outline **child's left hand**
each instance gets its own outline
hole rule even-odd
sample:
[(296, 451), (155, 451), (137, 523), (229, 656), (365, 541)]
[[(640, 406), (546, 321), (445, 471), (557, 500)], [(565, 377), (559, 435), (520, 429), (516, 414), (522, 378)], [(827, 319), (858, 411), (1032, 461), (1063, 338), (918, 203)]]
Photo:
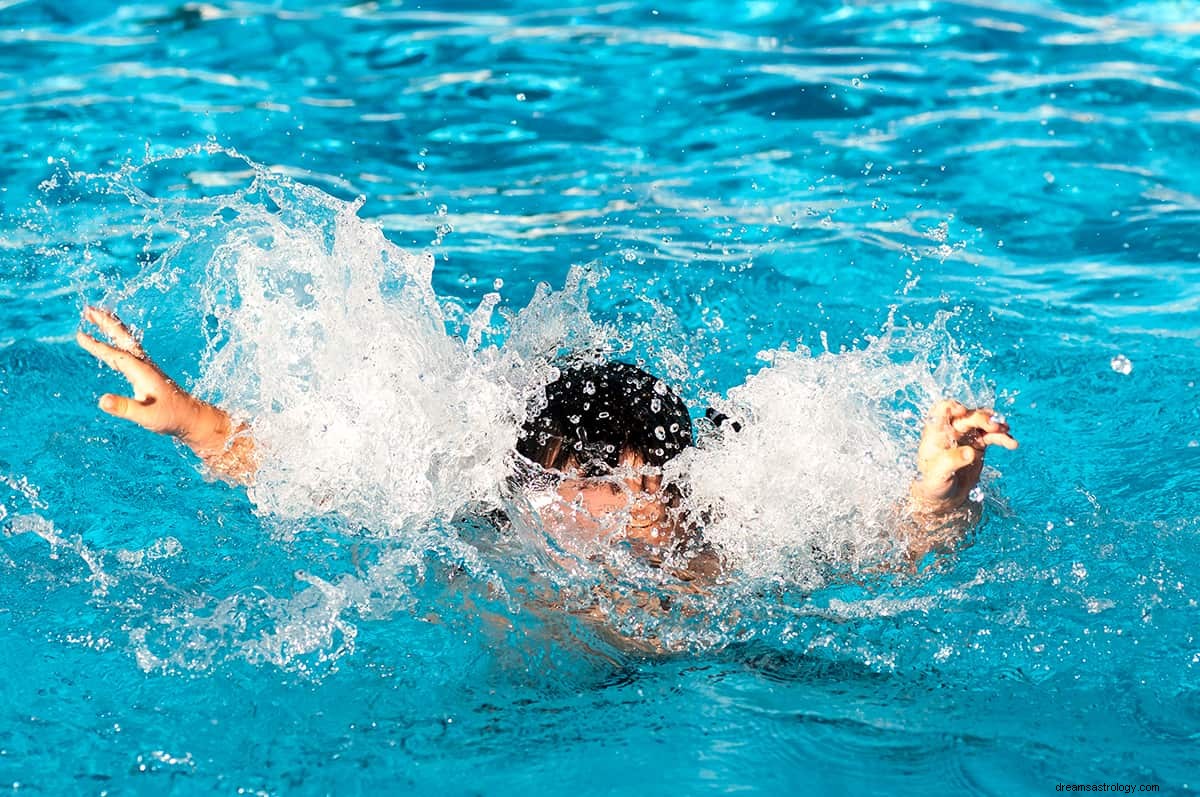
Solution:
[(101, 397), (99, 405), (104, 412), (133, 422), (153, 432), (175, 436), (184, 442), (218, 474), (235, 482), (249, 483), (256, 467), (254, 444), (245, 425), (235, 427), (227, 412), (193, 396), (177, 384), (148, 356), (131, 330), (109, 311), (94, 307), (85, 307), (83, 319), (97, 327), (111, 343), (106, 343), (80, 330), (76, 336), (77, 344), (127, 378), (134, 393), (132, 397), (107, 394)]
[(918, 467), (921, 477), (910, 487), (914, 511), (924, 514), (942, 514), (954, 511), (965, 503), (971, 491), (978, 483), (983, 466), (984, 452), (988, 446), (998, 445), (1010, 450), (1018, 448), (1018, 443), (1009, 433), (1009, 425), (989, 408), (971, 409), (956, 401), (944, 400), (934, 406), (924, 427), (918, 454)]

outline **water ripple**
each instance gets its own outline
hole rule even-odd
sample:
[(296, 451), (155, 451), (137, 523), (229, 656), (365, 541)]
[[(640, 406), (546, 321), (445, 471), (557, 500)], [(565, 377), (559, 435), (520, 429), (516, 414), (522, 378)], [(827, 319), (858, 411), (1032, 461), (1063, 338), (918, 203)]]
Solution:
[[(542, 0), (429, 8), (378, 2), (124, 5), (0, 0), (0, 220), (0, 291), (7, 319), (0, 336), (0, 565), (9, 725), (0, 728), (7, 770), (40, 791), (286, 791), (430, 791), (480, 769), (479, 790), (499, 793), (519, 782), (565, 792), (756, 787), (764, 791), (1034, 793), (1089, 773), (1176, 789), (1193, 775), (1200, 673), (1195, 634), (1200, 405), (1196, 361), (1200, 327), (1199, 193), (1194, 185), (1200, 27), (1192, 4), (1167, 0), (932, 0), (928, 2), (623, 2), (561, 6)], [(258, 173), (243, 160), (202, 159), (100, 190), (91, 176), (211, 140), (241, 149), (263, 168), (352, 201), (398, 245), (435, 256), (432, 280), (455, 322), (495, 291), (510, 318), (544, 281), (560, 287), (573, 263), (604, 273), (591, 310), (639, 355), (668, 360), (700, 399), (718, 398), (781, 347), (861, 351), (872, 337), (941, 324), (928, 378), (997, 401), (1019, 431), (1022, 450), (991, 465), (986, 519), (962, 548), (921, 572), (815, 594), (754, 594), (738, 646), (652, 661), (614, 651), (567, 621), (538, 619), (459, 572), (445, 584), (326, 520), (280, 527), (253, 513), (244, 493), (203, 481), (169, 444), (103, 420), (91, 397), (117, 383), (70, 348), (80, 303), (108, 296), (145, 322), (148, 346), (189, 382), (211, 321), (197, 310), (211, 251), (172, 260), (180, 225), (145, 212), (148, 200), (242, 192)], [(196, 239), (227, 222), (225, 207), (179, 203)], [(361, 398), (361, 380), (347, 378), (338, 397)], [(391, 578), (376, 590), (362, 574), (372, 567)], [(352, 350), (382, 334), (360, 326)]]

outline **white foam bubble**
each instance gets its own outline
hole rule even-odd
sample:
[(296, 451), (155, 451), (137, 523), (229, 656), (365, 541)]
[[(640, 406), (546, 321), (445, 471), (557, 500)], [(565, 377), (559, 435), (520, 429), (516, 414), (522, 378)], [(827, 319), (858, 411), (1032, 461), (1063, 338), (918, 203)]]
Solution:
[[(253, 186), (203, 206), (222, 221), (214, 224), (201, 214), (207, 246), (197, 302), (213, 323), (196, 390), (249, 422), (262, 462), (249, 493), (260, 512), (289, 520), (327, 513), (348, 519), (353, 533), (402, 536), (406, 542), (362, 575), (330, 580), (302, 573), (306, 588), (293, 598), (253, 604), (236, 595), (219, 599), (214, 623), (180, 615), (177, 630), (229, 645), (231, 617), (269, 613), (273, 622), (245, 647), (245, 656), (282, 665), (316, 655), (336, 658), (354, 647), (355, 627), (346, 617), (352, 612), (374, 615), (382, 593), (396, 596), (380, 614), (408, 606), (396, 572), (419, 567), (425, 551), (444, 553), (477, 575), (489, 571), (476, 549), (438, 535), (439, 522), (477, 503), (514, 506), (502, 490), (529, 399), (555, 376), (554, 356), (565, 350), (620, 350), (622, 335), (590, 318), (588, 296), (604, 272), (574, 269), (561, 290), (539, 285), (529, 305), (507, 319), (503, 345), (484, 346), (499, 297), (490, 294), (466, 319), (464, 336), (447, 333), (448, 316), (432, 288), (433, 259), (404, 251), (387, 240), (378, 223), (359, 217), (359, 206), (256, 168)], [(947, 393), (966, 399), (965, 369), (942, 322), (923, 328), (889, 324), (886, 333), (859, 350), (818, 354), (782, 349), (763, 352), (765, 367), (713, 404), (742, 428), (723, 427), (669, 465), (667, 477), (683, 487), (687, 511), (730, 564), (729, 579), (812, 588), (823, 583), (831, 568), (875, 566), (903, 549), (894, 518), (913, 472), (913, 454), (924, 408)], [(563, 606), (590, 607), (595, 578), (609, 578), (613, 585), (601, 602), (612, 623), (629, 635), (650, 633), (673, 644), (718, 644), (730, 631), (719, 622), (701, 628), (697, 617), (720, 617), (680, 598), (671, 612), (627, 610), (647, 592), (676, 589), (669, 576), (614, 548), (609, 560), (564, 568), (562, 551), (529, 558), (547, 570)], [(550, 546), (534, 512), (519, 511), (511, 512), (520, 539)], [(151, 636), (134, 644), (164, 660), (168, 641)], [(668, 375), (676, 385), (688, 378), (686, 362), (678, 358)], [(198, 205), (172, 218), (194, 218)]]
[(694, 517), (705, 518), (704, 536), (719, 546), (737, 569), (752, 577), (808, 586), (820, 585), (828, 568), (873, 566), (894, 558), (903, 547), (895, 517), (913, 475), (916, 440), (921, 424), (921, 411), (957, 384), (947, 384), (947, 375), (956, 375), (954, 351), (944, 352), (939, 363), (930, 356), (950, 342), (941, 324), (925, 329), (894, 330), (861, 350), (812, 355), (805, 351), (774, 350), (760, 356), (770, 364), (729, 393), (715, 408), (742, 425), (738, 432), (728, 424), (674, 462), (675, 477), (687, 485), (689, 508)]
[[(270, 191), (281, 212), (241, 203), (238, 218), (210, 261), (203, 293), (206, 310), (219, 325), (206, 355), (198, 392), (219, 399), (249, 424), (263, 456), (250, 496), (261, 509), (285, 518), (336, 511), (369, 528), (394, 529), (452, 513), (465, 502), (490, 498), (506, 472), (505, 453), (513, 447), (524, 403), (518, 390), (492, 373), (494, 367), (475, 357), (470, 344), (446, 333), (445, 319), (431, 289), (432, 257), (407, 253), (387, 241), (378, 225), (357, 217), (357, 204), (340, 202), (310, 187), (277, 183)], [(477, 314), (472, 327), (485, 326), (490, 304)]]

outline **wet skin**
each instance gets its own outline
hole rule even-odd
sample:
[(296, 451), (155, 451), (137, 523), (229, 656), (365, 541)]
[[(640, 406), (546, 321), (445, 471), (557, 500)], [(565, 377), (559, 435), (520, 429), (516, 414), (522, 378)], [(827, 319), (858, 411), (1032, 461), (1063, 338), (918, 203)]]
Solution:
[(616, 541), (622, 539), (657, 547), (668, 542), (678, 531), (668, 514), (661, 474), (644, 472), (636, 460), (626, 457), (610, 477), (581, 477), (568, 473), (550, 490), (545, 491), (536, 502), (544, 527), (558, 539), (577, 545), (606, 540)]
[[(104, 342), (80, 330), (77, 336), (78, 345), (129, 379), (134, 396), (102, 395), (99, 405), (103, 411), (158, 433), (178, 437), (196, 452), (214, 473), (237, 483), (251, 483), (257, 466), (257, 450), (249, 426), (235, 423), (223, 409), (195, 398), (173, 381), (146, 353), (136, 335), (110, 311), (87, 306), (81, 320), (96, 327), (110, 342)], [(914, 558), (952, 543), (966, 526), (961, 513), (980, 477), (987, 448), (1015, 449), (1018, 445), (1004, 419), (988, 408), (972, 408), (951, 399), (936, 403), (926, 420), (916, 461), (920, 477), (910, 487), (905, 536)], [(536, 502), (544, 525), (556, 538), (586, 547), (605, 541), (629, 540), (644, 549), (661, 549), (689, 536), (668, 510), (668, 497), (657, 469), (645, 468), (636, 456), (627, 456), (609, 477), (583, 478), (572, 472), (563, 473), (550, 493)]]

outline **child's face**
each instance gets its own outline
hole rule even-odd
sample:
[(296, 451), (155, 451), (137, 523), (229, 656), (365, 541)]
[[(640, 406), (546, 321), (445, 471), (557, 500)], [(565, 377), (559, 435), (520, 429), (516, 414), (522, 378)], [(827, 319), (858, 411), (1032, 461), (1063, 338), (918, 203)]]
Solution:
[(642, 472), (641, 463), (627, 458), (613, 475), (601, 477), (579, 477), (568, 474), (539, 503), (538, 510), (545, 528), (558, 536), (575, 542), (602, 541), (610, 539), (623, 539), (651, 545), (666, 543), (672, 530), (662, 489), (662, 476)]

